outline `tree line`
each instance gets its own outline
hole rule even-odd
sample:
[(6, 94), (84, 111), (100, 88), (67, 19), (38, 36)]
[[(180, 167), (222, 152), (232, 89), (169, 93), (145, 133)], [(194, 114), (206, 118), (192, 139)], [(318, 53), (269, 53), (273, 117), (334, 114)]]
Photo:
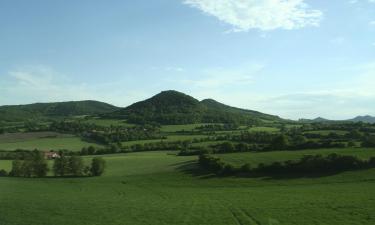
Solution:
[[(86, 166), (82, 157), (73, 155), (74, 156), (67, 156), (61, 153), (55, 158), (53, 163), (52, 170), (55, 176), (59, 176), (64, 177), (68, 176), (71, 177), (94, 176), (99, 176), (103, 174), (105, 169), (105, 159), (98, 157), (94, 157), (91, 161), (90, 166)], [(33, 150), (24, 160), (16, 159), (12, 161), (12, 167), (10, 172), (8, 174), (5, 170), (0, 171), (0, 176), (27, 177), (46, 177), (50, 170), (48, 162), (44, 157), (44, 153), (37, 150)]]
[(208, 172), (213, 173), (220, 176), (233, 175), (260, 176), (265, 176), (299, 174), (303, 175), (316, 174), (334, 173), (353, 170), (357, 170), (375, 168), (375, 156), (365, 161), (354, 156), (344, 156), (333, 153), (326, 156), (318, 155), (307, 155), (296, 161), (274, 162), (267, 165), (263, 163), (258, 164), (257, 167), (252, 168), (250, 164), (246, 163), (239, 167), (236, 167), (230, 163), (222, 161), (221, 159), (207, 154), (203, 154), (199, 156), (198, 163), (200, 167)]

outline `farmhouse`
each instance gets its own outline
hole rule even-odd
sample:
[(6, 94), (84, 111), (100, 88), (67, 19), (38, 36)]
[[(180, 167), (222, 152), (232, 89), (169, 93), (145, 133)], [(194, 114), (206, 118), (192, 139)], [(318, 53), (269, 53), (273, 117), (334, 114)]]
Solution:
[(51, 151), (47, 151), (43, 153), (45, 154), (44, 155), (45, 159), (51, 159), (60, 158), (60, 155), (58, 153)]

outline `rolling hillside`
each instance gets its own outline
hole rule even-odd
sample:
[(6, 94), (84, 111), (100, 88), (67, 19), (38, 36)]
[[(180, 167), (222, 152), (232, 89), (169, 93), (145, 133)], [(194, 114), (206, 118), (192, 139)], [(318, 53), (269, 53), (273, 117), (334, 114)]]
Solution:
[(95, 115), (115, 111), (117, 107), (106, 103), (95, 101), (91, 101), (73, 101), (69, 102), (47, 103), (39, 103), (24, 105), (0, 106), (0, 120), (5, 121), (24, 121), (30, 119), (35, 119), (57, 117), (75, 116), (84, 115)]
[(355, 122), (373, 123), (375, 123), (375, 117), (373, 117), (368, 115), (366, 116), (358, 116), (350, 120), (350, 121)]

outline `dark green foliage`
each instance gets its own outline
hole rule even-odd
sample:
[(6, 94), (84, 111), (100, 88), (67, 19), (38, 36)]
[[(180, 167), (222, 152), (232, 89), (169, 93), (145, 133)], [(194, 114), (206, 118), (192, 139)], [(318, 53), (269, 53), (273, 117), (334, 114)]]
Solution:
[(366, 136), (363, 141), (362, 143), (362, 147), (375, 147), (375, 136), (371, 135), (367, 136)]
[(84, 174), (84, 170), (85, 168), (84, 163), (81, 157), (79, 156), (72, 156), (68, 158), (68, 174), (72, 175), (73, 176), (82, 176)]
[(68, 174), (69, 170), (69, 159), (64, 154), (60, 154), (60, 157), (59, 157), (55, 159), (54, 158), (53, 171), (56, 177), (57, 176), (64, 176)]
[(8, 176), (8, 172), (3, 169), (1, 169), (0, 172), (0, 177), (3, 177)]
[(232, 175), (240, 173), (254, 176), (263, 175), (280, 175), (297, 174), (301, 175), (335, 173), (344, 171), (374, 168), (375, 166), (375, 157), (373, 157), (368, 160), (362, 160), (354, 156), (345, 156), (334, 153), (327, 156), (317, 155), (307, 155), (297, 161), (274, 162), (271, 164), (267, 165), (260, 163), (257, 168), (251, 168), (250, 164), (245, 164), (238, 169), (234, 167), (230, 163), (224, 162), (221, 159), (204, 154), (199, 156), (198, 162), (200, 166), (210, 172), (220, 175)]
[(22, 161), (20, 160), (14, 160), (12, 163), (12, 169), (10, 173), (11, 176), (15, 176), (16, 177), (20, 176), (29, 177), (44, 177), (46, 176), (49, 169), (48, 170), (48, 165), (44, 157), (43, 153), (36, 150), (28, 157), (28, 158)]
[(12, 163), (12, 169), (10, 173), (11, 177), (12, 176), (18, 177), (23, 176), (24, 173), (23, 172), (22, 163), (23, 165), (22, 161), (18, 160), (13, 160)]
[(108, 127), (95, 125), (96, 124), (85, 123), (78, 121), (60, 121), (58, 122), (53, 122), (49, 127), (49, 129), (56, 132), (65, 133), (75, 134), (81, 136), (83, 139), (103, 144), (108, 144), (116, 142), (127, 141), (141, 140), (150, 139), (162, 139), (163, 137), (160, 133), (159, 128), (154, 126), (149, 125), (129, 127), (123, 126), (112, 126)]
[(82, 157), (78, 156), (65, 156), (64, 154), (60, 154), (60, 157), (55, 159), (54, 162), (53, 169), (55, 176), (72, 176), (77, 177), (81, 176), (86, 175), (88, 174), (88, 170), (85, 166)]
[(283, 150), (288, 149), (288, 148), (290, 145), (288, 136), (287, 136), (283, 134), (276, 136), (273, 140), (270, 147), (272, 148), (270, 149), (276, 149)]
[(92, 159), (91, 168), (91, 174), (94, 176), (100, 176), (104, 173), (105, 167), (105, 160), (103, 158), (99, 157), (96, 157)]
[(48, 171), (49, 171), (47, 162), (46, 161), (42, 152), (36, 151), (34, 151), (33, 157), (30, 162), (31, 164), (31, 170), (33, 171), (33, 175), (37, 177), (44, 177), (46, 176)]

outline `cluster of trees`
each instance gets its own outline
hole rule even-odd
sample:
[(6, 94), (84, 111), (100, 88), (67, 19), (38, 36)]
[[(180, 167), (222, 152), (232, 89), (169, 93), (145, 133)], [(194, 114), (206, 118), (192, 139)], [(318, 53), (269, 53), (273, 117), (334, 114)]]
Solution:
[(237, 130), (239, 126), (239, 124), (235, 123), (227, 123), (223, 124), (206, 124), (198, 127), (195, 129), (202, 131), (209, 132), (220, 131), (224, 131)]
[(17, 159), (12, 161), (12, 169), (9, 174), (10, 176), (21, 177), (43, 177), (47, 176), (48, 170), (49, 172), (48, 164), (44, 157), (43, 153), (36, 150), (35, 150), (30, 154), (23, 160), (21, 160)]
[(368, 135), (364, 137), (363, 136), (362, 147), (375, 147), (375, 136), (373, 135)]
[(78, 153), (81, 155), (99, 155), (119, 153), (135, 152), (148, 151), (171, 150), (171, 151), (180, 150), (190, 149), (191, 147), (191, 141), (183, 141), (167, 142), (162, 141), (158, 142), (154, 142), (141, 144), (141, 143), (131, 145), (127, 146), (124, 146), (116, 144), (112, 144), (108, 146), (105, 148), (96, 148), (93, 146), (89, 146), (87, 149), (86, 147), (82, 148), (80, 152)]
[(234, 167), (232, 164), (225, 162), (218, 158), (205, 154), (200, 155), (199, 158), (198, 163), (201, 168), (218, 175), (232, 175), (239, 174), (251, 176), (270, 175), (277, 175), (300, 174), (306, 175), (311, 174), (333, 173), (354, 170), (375, 168), (375, 157), (373, 157), (368, 160), (362, 160), (354, 156), (344, 156), (333, 153), (327, 156), (317, 155), (310, 155), (302, 157), (300, 160), (294, 161), (277, 162), (267, 165), (262, 163), (253, 169), (250, 164), (245, 164), (238, 168)]
[(91, 162), (91, 167), (87, 166), (85, 166), (82, 158), (78, 156), (66, 156), (62, 155), (61, 157), (57, 158), (54, 160), (53, 171), (56, 177), (57, 176), (99, 176), (103, 174), (104, 172), (105, 166), (105, 162), (103, 158), (97, 157), (93, 158)]
[(78, 135), (87, 140), (105, 144), (117, 143), (126, 141), (130, 141), (152, 139), (164, 139), (165, 137), (160, 133), (160, 129), (156, 126), (151, 125), (137, 126), (132, 127), (120, 126), (109, 126), (111, 127), (100, 126), (90, 123), (86, 123), (78, 121), (58, 121), (60, 122), (55, 122), (50, 125), (50, 130), (63, 133), (70, 133)]
[(32, 153), (32, 152), (28, 150), (24, 150), (18, 149), (14, 151), (0, 151), (0, 160), (11, 160), (18, 159), (23, 160), (29, 157)]
[[(60, 156), (54, 159), (54, 163), (52, 169), (55, 176), (98, 176), (102, 175), (105, 169), (105, 160), (99, 157), (94, 157), (91, 162), (91, 166), (85, 166), (83, 159), (79, 156), (66, 156), (60, 153)], [(5, 176), (7, 175), (17, 177), (46, 177), (50, 169), (48, 163), (44, 156), (44, 153), (37, 150), (33, 150), (26, 158), (22, 160), (18, 159), (12, 161), (12, 168), (9, 174), (4, 170), (0, 171), (0, 176)]]

